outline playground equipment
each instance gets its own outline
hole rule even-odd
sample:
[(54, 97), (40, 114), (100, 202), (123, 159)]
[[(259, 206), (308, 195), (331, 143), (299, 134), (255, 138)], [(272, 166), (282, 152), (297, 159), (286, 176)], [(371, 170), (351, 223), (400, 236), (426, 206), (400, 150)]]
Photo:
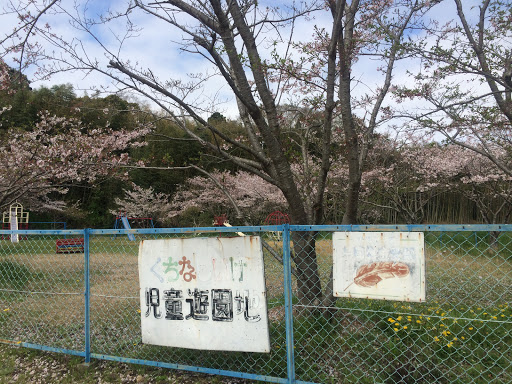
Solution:
[(228, 223), (227, 215), (225, 214), (223, 214), (219, 216), (214, 216), (213, 226), (217, 227), (224, 226), (225, 223)]
[(267, 216), (264, 222), (264, 225), (277, 225), (288, 224), (290, 223), (290, 219), (288, 215), (279, 211), (274, 211)]
[[(29, 212), (23, 211), (23, 206), (19, 203), (15, 203), (9, 206), (9, 211), (3, 212), (2, 229), (15, 230), (23, 230), (28, 229), (29, 217)], [(11, 242), (16, 243), (20, 240), (19, 236), (16, 232), (10, 235)], [(1, 237), (4, 239), (4, 236)]]
[[(229, 227), (233, 227), (229, 224), (226, 213), (219, 216), (214, 216), (213, 226), (219, 227), (222, 226)], [(240, 232), (235, 232), (240, 236), (244, 236), (246, 235)]]
[[(274, 211), (267, 216), (264, 222), (264, 225), (275, 225), (290, 224), (290, 219), (288, 215), (279, 211)], [(281, 238), (281, 233), (279, 232), (271, 232), (270, 234), (272, 238), (276, 240), (280, 240)]]
[[(148, 217), (147, 218), (129, 217), (124, 213), (119, 213), (116, 217), (114, 225), (114, 229), (123, 229), (142, 228), (154, 228), (154, 223), (152, 218)], [(135, 241), (135, 237), (132, 233), (128, 233), (128, 237), (130, 241)]]
[(58, 239), (56, 242), (56, 253), (84, 253), (84, 238), (71, 238), (69, 239)]
[[(145, 228), (155, 228), (154, 223), (151, 217), (142, 218), (136, 217), (128, 217), (126, 213), (121, 213), (116, 216), (115, 220), (114, 229), (118, 229)], [(124, 225), (127, 224), (128, 228)], [(126, 223), (124, 222), (126, 219)]]

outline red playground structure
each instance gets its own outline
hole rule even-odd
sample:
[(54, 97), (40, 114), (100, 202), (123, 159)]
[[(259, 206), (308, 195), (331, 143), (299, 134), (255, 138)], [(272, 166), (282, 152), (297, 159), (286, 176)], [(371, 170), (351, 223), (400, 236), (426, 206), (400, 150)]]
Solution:
[[(143, 228), (155, 228), (154, 223), (152, 217), (128, 217), (125, 213), (120, 213), (115, 217), (114, 229), (120, 229)], [(126, 219), (126, 223), (124, 220), (122, 219)]]
[(275, 225), (290, 224), (290, 219), (288, 215), (279, 211), (274, 211), (267, 216), (264, 222), (264, 225)]
[[(290, 224), (290, 219), (288, 215), (288, 214), (283, 213), (280, 211), (274, 211), (267, 216), (264, 222), (264, 225), (275, 225)], [(281, 239), (281, 232), (270, 232), (269, 234), (272, 239), (276, 241), (280, 241)]]
[(221, 227), (226, 225), (224, 224), (229, 224), (226, 213), (219, 216), (214, 216), (213, 226), (217, 227), (219, 226)]

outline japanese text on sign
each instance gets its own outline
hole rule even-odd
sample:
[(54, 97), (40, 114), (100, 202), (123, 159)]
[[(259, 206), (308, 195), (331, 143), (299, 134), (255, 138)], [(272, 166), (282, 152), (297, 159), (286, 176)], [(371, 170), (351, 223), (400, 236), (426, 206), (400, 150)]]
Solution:
[(234, 238), (205, 238), (152, 240), (142, 242), (139, 251), (139, 273), (141, 293), (141, 322), (143, 343), (200, 349), (263, 352), (269, 352), (268, 326), (261, 243), (259, 237), (246, 236)]

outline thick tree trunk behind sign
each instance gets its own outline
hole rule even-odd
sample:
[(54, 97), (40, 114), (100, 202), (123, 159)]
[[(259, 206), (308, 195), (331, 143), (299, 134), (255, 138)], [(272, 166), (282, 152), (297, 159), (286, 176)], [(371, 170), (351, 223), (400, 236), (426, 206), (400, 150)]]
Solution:
[(294, 260), (297, 273), (297, 296), (301, 305), (310, 306), (318, 306), (322, 298), (322, 292), (316, 251), (315, 232), (293, 232), (292, 236), (294, 255)]

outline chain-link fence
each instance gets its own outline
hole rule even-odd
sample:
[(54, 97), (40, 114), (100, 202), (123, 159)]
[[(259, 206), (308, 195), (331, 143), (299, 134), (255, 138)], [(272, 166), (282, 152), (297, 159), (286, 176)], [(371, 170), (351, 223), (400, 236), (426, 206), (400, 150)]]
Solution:
[[(0, 340), (5, 343), (83, 356), (87, 362), (92, 358), (136, 363), (280, 383), (512, 383), (512, 288), (512, 226), (305, 226), (285, 226), (267, 227), (117, 230), (17, 231), (17, 240), (10, 231), (0, 231)], [(270, 344), (270, 353), (207, 351), (143, 344), (141, 334), (141, 310), (145, 309), (140, 296), (138, 258), (140, 240), (227, 236), (258, 235), (262, 241)], [(421, 302), (395, 301), (333, 297), (333, 237), (335, 232), (423, 232), (424, 238), (426, 300)]]

